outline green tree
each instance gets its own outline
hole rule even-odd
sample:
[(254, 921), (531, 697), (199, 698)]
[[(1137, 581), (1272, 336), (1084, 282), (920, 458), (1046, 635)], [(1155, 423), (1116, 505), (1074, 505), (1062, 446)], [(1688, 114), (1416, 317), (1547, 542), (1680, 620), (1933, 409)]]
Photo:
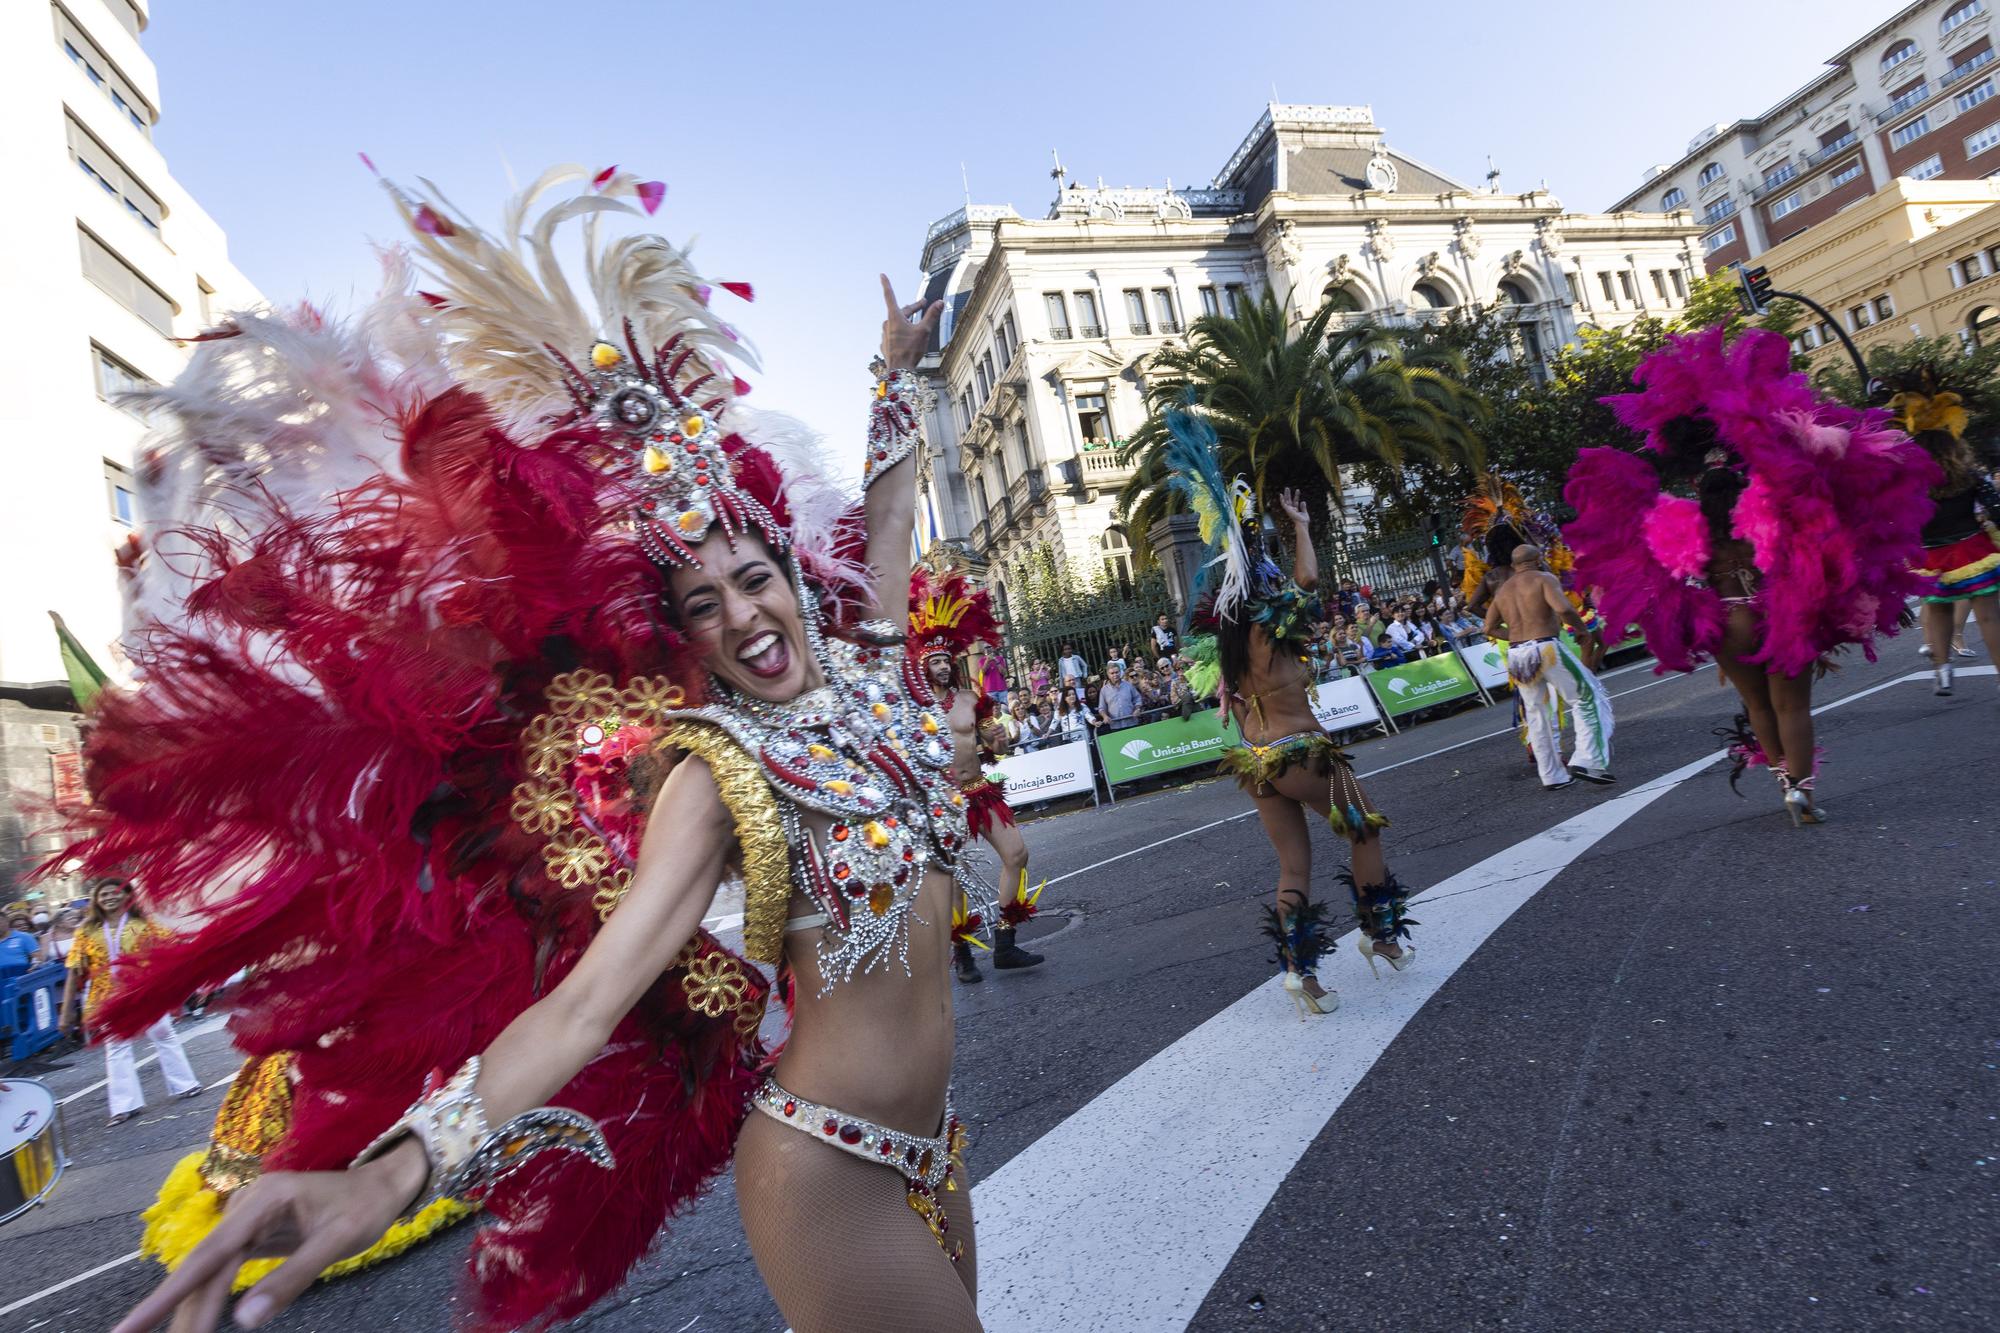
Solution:
[[(1873, 346), (1865, 355), (1870, 378), (1880, 381), (1889, 392), (1908, 389), (1931, 393), (1951, 391), (1960, 395), (1970, 418), (1965, 438), (1989, 458), (2000, 453), (2000, 344), (1963, 348), (1956, 337), (1948, 335)], [(1829, 358), (1811, 374), (1815, 385), (1837, 399), (1853, 406), (1868, 406), (1866, 388), (1845, 355)]]
[(1147, 388), (1148, 417), (1120, 452), (1135, 473), (1116, 499), (1129, 531), (1140, 537), (1179, 503), (1165, 482), (1166, 412), (1193, 395), (1205, 408), (1219, 439), (1223, 475), (1246, 475), (1264, 505), (1287, 486), (1298, 489), (1310, 502), (1316, 528), (1330, 526), (1328, 501), (1340, 497), (1342, 466), (1374, 460), (1399, 469), (1412, 459), (1472, 474), (1480, 465), (1478, 426), (1485, 404), (1464, 387), (1465, 361), (1452, 347), (1406, 348), (1385, 328), (1366, 322), (1328, 332), (1335, 309), (1324, 304), (1295, 329), (1269, 292), (1231, 314), (1205, 315), (1193, 323), (1186, 343), (1167, 346), (1156, 357)]

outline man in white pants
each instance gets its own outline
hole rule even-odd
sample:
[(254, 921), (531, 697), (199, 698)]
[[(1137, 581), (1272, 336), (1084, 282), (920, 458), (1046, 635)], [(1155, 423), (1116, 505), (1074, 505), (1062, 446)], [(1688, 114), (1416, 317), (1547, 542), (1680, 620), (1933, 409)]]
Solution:
[[(1610, 701), (1600, 682), (1558, 636), (1564, 623), (1581, 632), (1582, 620), (1553, 575), (1542, 569), (1540, 548), (1524, 543), (1513, 552), (1511, 574), (1495, 593), (1485, 615), (1485, 634), (1508, 641), (1507, 671), (1522, 708), (1543, 787), (1554, 790), (1568, 786), (1575, 776), (1603, 785), (1612, 782), (1610, 747), (1614, 724)], [(1575, 746), (1567, 766), (1561, 759), (1558, 709), (1567, 704), (1575, 725)]]
[[(64, 1032), (76, 1027), (76, 1002), (81, 998), (85, 1028), (89, 1027), (92, 1014), (108, 993), (120, 957), (141, 947), (155, 928), (130, 904), (131, 886), (121, 880), (105, 879), (92, 888), (92, 919), (74, 936), (68, 961), (69, 971), (59, 1019)], [(104, 1041), (111, 1125), (131, 1120), (146, 1104), (131, 1040)], [(192, 1070), (170, 1016), (163, 1016), (146, 1030), (170, 1094), (178, 1099), (198, 1096), (203, 1087)]]

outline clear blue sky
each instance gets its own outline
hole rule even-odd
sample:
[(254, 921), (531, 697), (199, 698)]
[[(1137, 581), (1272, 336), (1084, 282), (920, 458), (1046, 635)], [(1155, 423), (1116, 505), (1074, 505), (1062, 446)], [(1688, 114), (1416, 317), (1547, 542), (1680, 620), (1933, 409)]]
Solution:
[[(1080, 182), (1206, 184), (1270, 100), (1370, 104), (1394, 147), (1470, 183), (1483, 178), (1489, 153), (1510, 190), (1546, 183), (1569, 208), (1599, 210), (1634, 186), (1649, 163), (1676, 159), (1699, 126), (1757, 113), (1815, 74), (1829, 55), (1899, 8), (1887, 0), (1738, 0), (1367, 3), (1045, 3), (648, 3), (644, 0), (340, 0), (310, 3), (156, 0), (145, 43), (159, 66), (164, 107), (158, 140), (177, 176), (228, 231), (236, 264), (275, 301), (308, 296), (343, 309), (373, 289), (374, 263), (364, 239), (393, 236), (392, 214), (354, 155), (363, 150), (392, 178), (428, 177), (483, 221), (492, 221), (512, 171), (525, 181), (553, 162), (615, 163), (670, 184), (660, 224), (678, 242), (698, 235), (696, 262), (710, 278), (754, 281), (759, 300), (731, 314), (764, 354), (756, 401), (798, 414), (825, 434), (843, 462), (858, 455), (865, 370), (882, 314), (876, 272), (912, 290), (924, 228), (962, 203), (961, 162), (976, 202), (1010, 202), (1027, 217), (1047, 208), (1051, 146)], [(1765, 68), (1751, 69), (1731, 50), (1730, 24), (1741, 21)]]

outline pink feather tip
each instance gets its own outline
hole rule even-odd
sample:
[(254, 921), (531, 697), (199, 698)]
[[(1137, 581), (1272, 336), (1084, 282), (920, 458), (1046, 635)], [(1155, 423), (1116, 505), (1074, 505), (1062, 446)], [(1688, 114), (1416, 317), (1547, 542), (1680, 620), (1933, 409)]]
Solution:
[(725, 281), (718, 284), (722, 289), (731, 293), (746, 301), (754, 301), (754, 295), (752, 285), (746, 282), (731, 282)]
[(603, 169), (593, 176), (591, 182), (593, 190), (600, 190), (611, 180), (618, 167), (614, 164)]
[(664, 198), (667, 187), (664, 182), (656, 181), (639, 182), (635, 188), (638, 197), (647, 214), (651, 215), (657, 212)]
[(456, 234), (456, 227), (427, 204), (419, 207), (414, 216), (413, 224), (418, 231), (438, 237), (450, 237)]
[(372, 159), (366, 152), (358, 152), (357, 155), (359, 159), (370, 172), (379, 176), (381, 174)]
[(734, 377), (732, 386), (734, 394), (739, 397), (746, 395), (751, 391), (752, 386), (746, 381), (740, 377)]

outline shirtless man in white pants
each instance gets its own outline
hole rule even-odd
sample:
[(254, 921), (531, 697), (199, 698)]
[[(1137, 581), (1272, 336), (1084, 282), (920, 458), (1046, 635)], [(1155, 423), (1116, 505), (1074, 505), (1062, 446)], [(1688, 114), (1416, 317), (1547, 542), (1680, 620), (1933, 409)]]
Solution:
[[(1565, 788), (1576, 777), (1604, 785), (1613, 781), (1609, 757), (1614, 722), (1609, 698), (1598, 680), (1559, 636), (1564, 624), (1581, 633), (1582, 619), (1565, 594), (1558, 579), (1543, 568), (1540, 548), (1524, 543), (1513, 551), (1510, 576), (1497, 589), (1485, 614), (1485, 634), (1509, 642), (1506, 670), (1523, 707), (1530, 742), (1545, 789)], [(1575, 746), (1567, 766), (1561, 759), (1557, 711), (1566, 704), (1575, 722)]]

